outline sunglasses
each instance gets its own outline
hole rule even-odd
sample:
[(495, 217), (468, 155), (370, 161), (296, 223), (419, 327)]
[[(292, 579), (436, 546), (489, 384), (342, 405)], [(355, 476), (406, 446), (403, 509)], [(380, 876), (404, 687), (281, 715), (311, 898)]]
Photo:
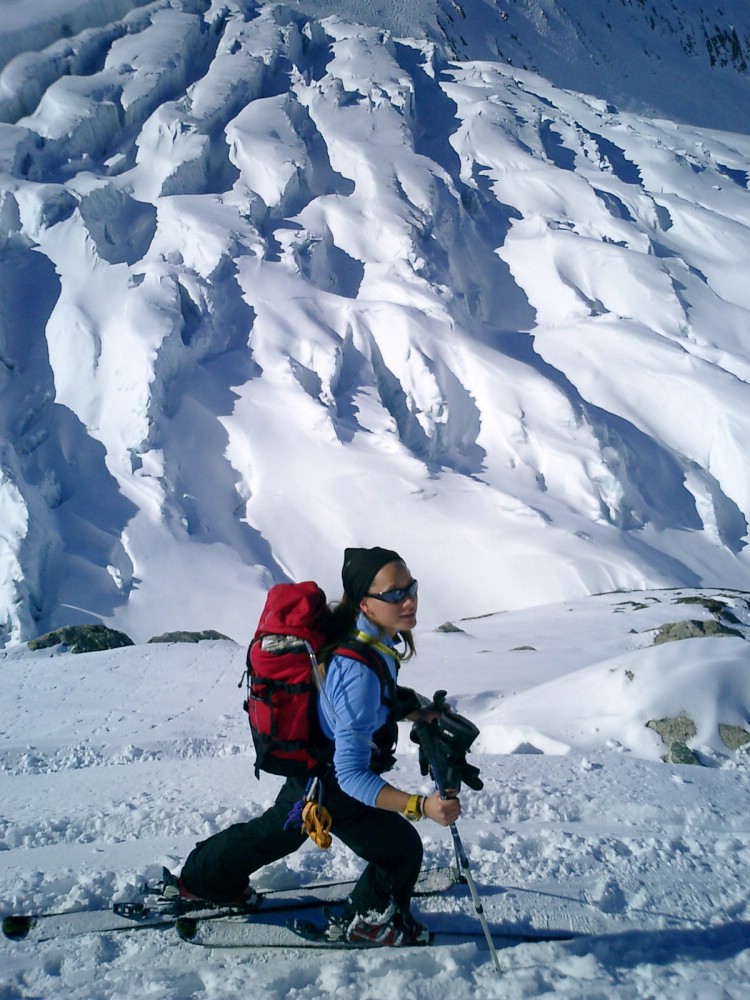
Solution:
[(418, 584), (417, 580), (412, 579), (406, 587), (400, 588), (394, 588), (378, 594), (368, 593), (363, 596), (376, 599), (389, 604), (400, 604), (408, 598), (417, 596)]

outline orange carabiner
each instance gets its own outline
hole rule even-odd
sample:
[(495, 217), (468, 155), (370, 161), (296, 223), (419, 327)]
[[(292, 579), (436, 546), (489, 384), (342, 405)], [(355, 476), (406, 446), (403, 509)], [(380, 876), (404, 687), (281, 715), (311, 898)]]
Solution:
[(313, 801), (308, 801), (302, 810), (302, 825), (308, 835), (319, 848), (328, 849), (332, 843), (332, 839), (330, 833), (332, 822), (331, 816), (327, 809)]

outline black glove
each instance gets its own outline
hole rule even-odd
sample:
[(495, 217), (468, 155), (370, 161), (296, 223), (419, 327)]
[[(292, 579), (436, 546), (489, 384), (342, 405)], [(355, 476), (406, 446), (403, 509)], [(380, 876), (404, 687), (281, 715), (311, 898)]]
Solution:
[[(465, 758), (455, 766), (458, 768), (457, 773), (460, 779), (457, 787), (460, 787), (460, 780), (469, 787), (477, 791), (483, 789), (483, 782), (479, 776), (479, 768), (468, 763)], [(453, 788), (453, 784), (449, 783), (446, 787)]]
[(404, 719), (422, 709), (423, 703), (417, 692), (409, 688), (397, 685), (396, 690), (396, 718), (400, 720)]
[(466, 754), (479, 733), (478, 728), (467, 719), (445, 708), (445, 691), (437, 691), (430, 709), (442, 713), (430, 721), (418, 721), (412, 727), (411, 740), (419, 745), (419, 761), (421, 773), (426, 776), (429, 772), (442, 789), (458, 792), (462, 782), (474, 790), (481, 790), (484, 784), (479, 777), (479, 769), (466, 761)]

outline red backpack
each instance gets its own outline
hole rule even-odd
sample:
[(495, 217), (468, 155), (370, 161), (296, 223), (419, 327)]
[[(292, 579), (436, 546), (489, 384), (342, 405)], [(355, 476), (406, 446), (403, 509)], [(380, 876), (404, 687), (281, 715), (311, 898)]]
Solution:
[[(246, 665), (247, 697), (242, 706), (248, 715), (256, 754), (255, 774), (259, 777), (259, 770), (283, 776), (304, 776), (313, 772), (330, 751), (331, 744), (322, 731), (318, 722), (316, 673), (318, 652), (331, 637), (332, 616), (324, 593), (316, 583), (307, 581), (295, 584), (284, 583), (273, 586), (268, 593), (255, 634), (248, 649)], [(380, 656), (364, 642), (349, 640), (335, 651), (360, 661), (377, 673), (383, 690), (395, 687)]]

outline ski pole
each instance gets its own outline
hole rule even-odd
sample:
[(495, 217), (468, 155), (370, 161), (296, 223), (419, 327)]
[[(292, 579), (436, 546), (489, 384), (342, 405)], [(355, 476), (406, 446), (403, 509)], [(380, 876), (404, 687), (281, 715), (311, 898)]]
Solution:
[[(503, 976), (503, 972), (486, 918), (484, 910), (461, 838), (455, 821), (449, 827), (453, 841), (456, 856), (460, 871), (466, 881), (475, 910), (483, 930), (494, 965), (499, 974)], [(428, 747), (425, 747), (433, 779), (442, 799), (448, 798), (441, 772), (437, 765), (437, 758), (431, 732), (428, 736), (429, 723), (420, 728)]]

